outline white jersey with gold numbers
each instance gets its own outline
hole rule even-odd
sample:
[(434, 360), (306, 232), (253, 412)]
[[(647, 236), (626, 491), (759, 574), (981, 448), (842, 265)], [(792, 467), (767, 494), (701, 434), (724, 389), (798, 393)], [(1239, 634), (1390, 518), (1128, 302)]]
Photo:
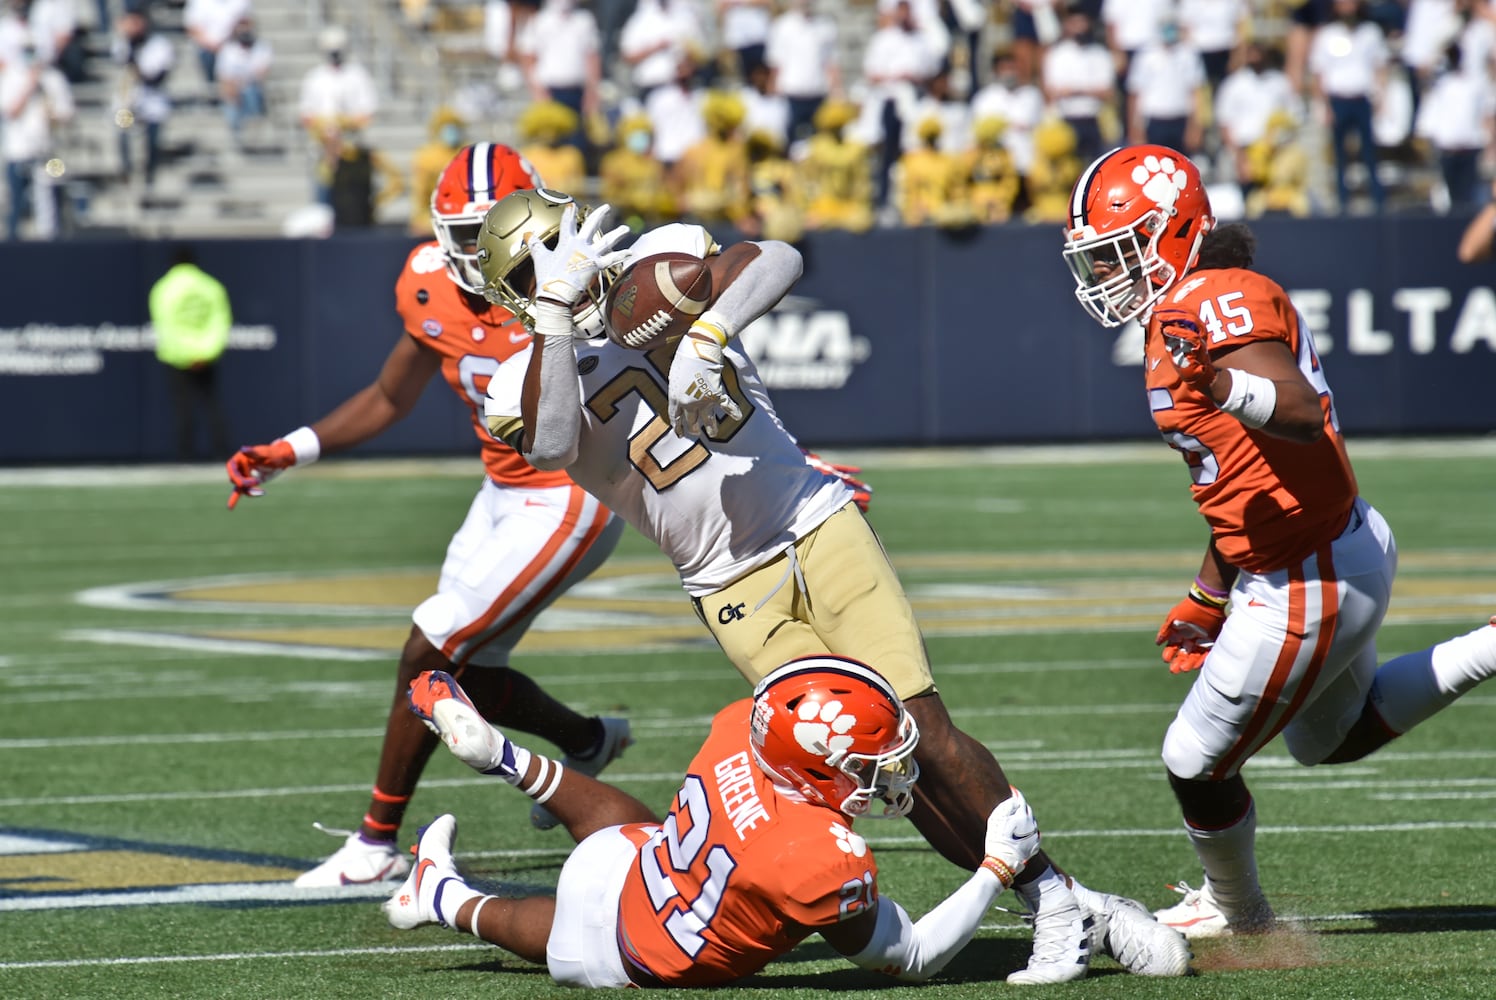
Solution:
[[(695, 597), (710, 594), (775, 557), (853, 499), (844, 483), (813, 468), (778, 418), (756, 369), (735, 338), (724, 350), (723, 384), (741, 409), (741, 417), (724, 419), (714, 434), (682, 439), (670, 428), (667, 415), (668, 372), (676, 344), (646, 353), (622, 348), (603, 338), (576, 341), (582, 417), (577, 459), (566, 469), (574, 481), (655, 542), (676, 566), (686, 590)], [(485, 412), (491, 432), (517, 448), (523, 427), (520, 400), (531, 347), (507, 361), (489, 383)], [(716, 247), (702, 227), (674, 224), (646, 233), (630, 249), (636, 257), (676, 250), (704, 257)]]

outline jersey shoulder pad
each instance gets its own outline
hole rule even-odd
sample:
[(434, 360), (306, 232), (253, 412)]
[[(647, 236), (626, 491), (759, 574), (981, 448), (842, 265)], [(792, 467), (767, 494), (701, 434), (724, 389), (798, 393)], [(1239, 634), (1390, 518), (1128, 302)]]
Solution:
[(1225, 268), (1200, 271), (1190, 275), (1166, 297), (1163, 308), (1183, 310), (1198, 315), (1213, 350), (1264, 340), (1289, 341), (1294, 308), (1285, 291), (1272, 279), (1255, 271), (1242, 268)]
[(776, 867), (780, 883), (781, 907), (787, 917), (805, 926), (821, 926), (843, 920), (843, 902), (850, 898), (870, 899), (876, 895), (876, 866), (870, 846), (840, 818), (822, 809), (816, 809), (818, 821), (797, 830), (793, 838), (793, 858)]
[(397, 312), (409, 322), (417, 310), (429, 310), (432, 299), (446, 292), (451, 279), (445, 274), (446, 258), (439, 244), (433, 240), (419, 245), (410, 252), (397, 280), (395, 291)]

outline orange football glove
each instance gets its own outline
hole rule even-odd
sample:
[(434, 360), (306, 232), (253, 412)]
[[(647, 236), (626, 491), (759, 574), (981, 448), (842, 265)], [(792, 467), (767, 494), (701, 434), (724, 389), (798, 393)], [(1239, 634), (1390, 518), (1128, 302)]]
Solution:
[(227, 501), (228, 509), (232, 510), (242, 496), (258, 497), (264, 494), (263, 485), (281, 471), (296, 464), (297, 458), (291, 444), (284, 440), (278, 440), (269, 444), (243, 447), (226, 463), (226, 470), (234, 489)]
[(1161, 658), (1169, 664), (1171, 673), (1183, 673), (1199, 669), (1221, 631), (1227, 616), (1225, 608), (1204, 603), (1191, 595), (1180, 601), (1168, 614), (1156, 637), (1156, 645), (1165, 646)]
[(801, 451), (810, 465), (823, 474), (840, 479), (854, 491), (854, 502), (863, 513), (867, 513), (871, 500), (873, 491), (871, 487), (855, 476), (862, 470), (858, 467), (828, 463), (818, 455), (802, 447)]
[(1157, 314), (1160, 324), (1160, 329), (1171, 360), (1182, 381), (1201, 392), (1207, 392), (1218, 374), (1205, 345), (1205, 339), (1194, 316), (1181, 310), (1168, 310)]

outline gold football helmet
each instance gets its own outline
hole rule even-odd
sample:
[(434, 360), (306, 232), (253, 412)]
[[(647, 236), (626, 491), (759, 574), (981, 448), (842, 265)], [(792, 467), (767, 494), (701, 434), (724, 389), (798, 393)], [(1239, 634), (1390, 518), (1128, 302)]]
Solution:
[[(526, 242), (533, 235), (554, 249), (566, 206), (577, 203), (577, 224), (587, 217), (589, 209), (567, 194), (543, 187), (531, 190), (516, 190), (498, 201), (486, 212), (479, 234), (477, 257), (483, 280), (483, 293), (486, 299), (509, 310), (527, 326), (533, 328), (534, 264)], [(581, 335), (590, 337), (602, 334), (602, 304), (607, 288), (617, 276), (619, 269), (611, 269), (602, 273), (576, 309), (575, 323)]]

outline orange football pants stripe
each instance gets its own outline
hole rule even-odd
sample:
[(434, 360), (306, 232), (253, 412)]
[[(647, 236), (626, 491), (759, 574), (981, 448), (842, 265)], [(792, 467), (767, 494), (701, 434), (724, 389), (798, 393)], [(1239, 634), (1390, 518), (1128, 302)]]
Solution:
[(556, 589), (586, 552), (607, 524), (609, 513), (605, 506), (598, 504), (594, 522), (574, 552), (561, 569), (531, 600), (517, 610), (510, 605), (548, 566), (558, 550), (567, 542), (580, 519), (587, 496), (579, 487), (572, 485), (567, 511), (561, 523), (542, 548), (478, 620), (455, 633), (444, 646), (442, 652), (455, 663), (462, 662), (503, 630), (503, 626), (510, 621), (521, 619)]

